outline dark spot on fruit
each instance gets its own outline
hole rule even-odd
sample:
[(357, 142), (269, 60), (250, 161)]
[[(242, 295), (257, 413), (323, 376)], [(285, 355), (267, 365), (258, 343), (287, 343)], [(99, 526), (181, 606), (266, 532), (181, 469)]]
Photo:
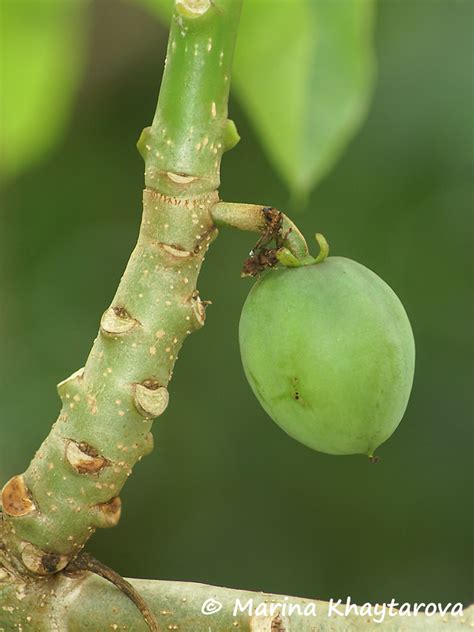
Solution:
[(299, 392), (297, 390), (294, 395), (294, 399), (297, 400), (299, 400), (300, 396)]

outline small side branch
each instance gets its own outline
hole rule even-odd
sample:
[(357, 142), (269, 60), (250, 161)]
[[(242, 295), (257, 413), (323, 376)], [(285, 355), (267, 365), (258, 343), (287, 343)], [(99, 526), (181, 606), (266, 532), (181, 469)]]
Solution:
[(212, 207), (211, 212), (213, 219), (217, 226), (225, 226), (235, 228), (240, 230), (260, 233), (263, 236), (267, 235), (272, 223), (272, 215), (269, 211), (280, 215), (281, 220), (278, 232), (274, 237), (280, 241), (279, 246), (285, 247), (298, 259), (303, 259), (308, 256), (308, 248), (304, 236), (292, 220), (282, 213), (271, 207), (261, 205), (220, 202)]
[(235, 126), (228, 118), (228, 98), (233, 54), (242, 0), (176, 0), (169, 38), (167, 61), (153, 124), (144, 131), (138, 144), (145, 163), (145, 190), (143, 196), (143, 217), (138, 240), (112, 302), (101, 318), (99, 333), (84, 367), (57, 386), (62, 403), (60, 416), (25, 472), (11, 477), (0, 491), (0, 575), (20, 576), (42, 582), (44, 577), (60, 572), (77, 556), (96, 529), (116, 526), (121, 514), (120, 492), (136, 464), (153, 449), (152, 422), (164, 413), (169, 402), (168, 385), (184, 339), (204, 325), (206, 302), (200, 299), (197, 282), (206, 251), (217, 234), (209, 209), (218, 201), (221, 157), (239, 140)]
[(148, 627), (150, 632), (160, 632), (160, 628), (156, 619), (145, 600), (129, 581), (125, 579), (115, 571), (102, 563), (86, 552), (81, 552), (66, 569), (68, 572), (85, 571), (95, 574), (111, 583), (133, 602), (141, 614)]

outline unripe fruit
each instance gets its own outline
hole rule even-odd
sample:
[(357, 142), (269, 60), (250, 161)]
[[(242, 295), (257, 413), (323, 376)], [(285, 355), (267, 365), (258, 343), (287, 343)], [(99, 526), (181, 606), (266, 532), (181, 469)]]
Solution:
[(412, 330), (406, 313), (399, 299), (386, 283), (363, 265), (342, 257), (330, 257), (322, 263), (270, 270), (257, 281), (245, 302), (240, 321), (240, 347), (245, 374), (256, 396), (265, 410), (276, 423), (291, 436), (313, 449), (330, 454), (373, 454), (375, 449), (392, 434), (400, 422), (406, 408), (413, 380), (415, 352)]

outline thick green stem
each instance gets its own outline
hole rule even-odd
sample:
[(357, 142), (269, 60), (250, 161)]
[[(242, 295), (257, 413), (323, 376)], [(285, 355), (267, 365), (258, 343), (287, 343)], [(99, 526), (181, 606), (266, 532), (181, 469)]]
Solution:
[[(370, 610), (354, 606), (346, 613), (347, 598), (331, 603), (272, 594), (256, 593), (191, 583), (142, 580), (130, 580), (153, 611), (162, 631), (195, 632), (315, 632), (364, 632), (368, 630), (376, 632), (465, 632), (474, 628), (474, 606), (462, 611), (460, 605), (450, 604), (445, 614), (425, 615), (422, 609), (416, 614), (402, 614), (379, 605)], [(33, 630), (37, 632), (73, 632), (118, 630), (122, 632), (148, 632), (148, 627), (133, 603), (111, 585), (98, 577), (87, 573), (68, 575), (60, 574), (44, 580), (43, 589), (39, 595), (32, 586), (15, 584), (4, 588), (2, 602), (8, 606), (0, 610), (0, 630)], [(19, 627), (28, 619), (29, 627)], [(0, 596), (2, 596), (2, 585), (0, 580)]]
[(147, 186), (166, 194), (184, 196), (217, 190), (220, 183), (220, 163), (223, 152), (233, 147), (239, 139), (234, 123), (227, 118), (230, 81), (233, 53), (241, 4), (240, 0), (180, 0), (177, 4), (171, 27), (163, 81), (152, 126), (144, 130), (139, 142), (139, 148), (146, 162), (145, 181)]
[(143, 198), (143, 216), (139, 237), (114, 299), (102, 317), (100, 331), (85, 366), (57, 387), (64, 406), (58, 420), (24, 474), (13, 477), (3, 488), (0, 521), (0, 565), (15, 575), (50, 575), (62, 569), (74, 558), (97, 527), (113, 527), (120, 518), (121, 504), (119, 494), (135, 463), (152, 450), (153, 440), (150, 431), (153, 419), (162, 414), (168, 403), (167, 387), (184, 338), (204, 324), (205, 309), (195, 285), (206, 250), (217, 233), (210, 210), (218, 200), (219, 169), (222, 153), (230, 147), (233, 128), (226, 117), (231, 65), (241, 0), (178, 0), (170, 35), (167, 64), (153, 126), (143, 134), (139, 144), (145, 158), (146, 186)]

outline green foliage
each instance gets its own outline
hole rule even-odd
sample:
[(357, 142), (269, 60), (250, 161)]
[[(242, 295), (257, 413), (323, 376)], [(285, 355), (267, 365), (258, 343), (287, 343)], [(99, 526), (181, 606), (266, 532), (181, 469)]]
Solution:
[(65, 130), (83, 65), (84, 22), (83, 17), (85, 4), (83, 0), (58, 1), (46, 0), (2, 0), (1, 41), (0, 56), (2, 60), (1, 79), (0, 143), (2, 148), (0, 165), (4, 176), (12, 176), (31, 164), (53, 146)]
[[(304, 198), (333, 165), (362, 121), (366, 111), (371, 90), (373, 74), (372, 33), (374, 0), (331, 1), (327, 0), (248, 0), (244, 2), (233, 73), (233, 87), (266, 150), (271, 161), (296, 197)], [(170, 17), (173, 0), (140, 0), (166, 20)]]

